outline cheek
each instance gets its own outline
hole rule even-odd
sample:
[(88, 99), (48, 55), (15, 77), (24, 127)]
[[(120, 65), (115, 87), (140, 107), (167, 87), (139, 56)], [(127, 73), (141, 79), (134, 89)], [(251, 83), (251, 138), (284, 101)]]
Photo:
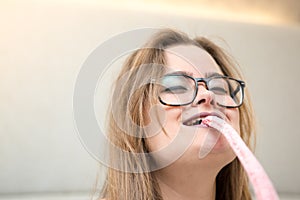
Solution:
[(230, 120), (230, 124), (233, 126), (236, 131), (240, 132), (240, 117), (238, 108), (234, 108), (234, 109), (228, 111), (228, 115)]
[(150, 114), (151, 120), (150, 124), (147, 126), (145, 130), (147, 138), (146, 141), (150, 151), (156, 151), (160, 149), (169, 145), (176, 136), (178, 133), (180, 128), (181, 122), (181, 117), (182, 111), (180, 108), (172, 107), (160, 106), (164, 109), (158, 108), (159, 110), (160, 111), (155, 114), (154, 112)]

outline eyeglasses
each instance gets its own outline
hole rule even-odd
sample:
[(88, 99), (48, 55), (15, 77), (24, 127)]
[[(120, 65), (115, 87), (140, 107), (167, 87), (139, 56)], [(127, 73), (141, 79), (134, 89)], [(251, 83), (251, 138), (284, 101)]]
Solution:
[(232, 78), (225, 76), (214, 76), (206, 78), (194, 78), (188, 75), (182, 74), (170, 74), (166, 75), (158, 80), (160, 87), (158, 96), (161, 103), (165, 105), (174, 106), (182, 106), (190, 104), (194, 101), (197, 95), (198, 91), (198, 86), (199, 82), (205, 83), (206, 89), (214, 93), (214, 101), (220, 106), (229, 108), (233, 108), (241, 106), (243, 102), (245, 82)]

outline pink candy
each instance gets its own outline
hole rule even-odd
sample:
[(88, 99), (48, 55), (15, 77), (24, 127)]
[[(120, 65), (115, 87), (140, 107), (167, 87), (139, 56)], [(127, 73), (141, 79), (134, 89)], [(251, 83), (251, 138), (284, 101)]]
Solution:
[(217, 117), (213, 116), (210, 116), (202, 120), (202, 123), (216, 129), (223, 134), (243, 166), (246, 172), (253, 187), (255, 194), (257, 200), (280, 200), (274, 188), (272, 183), (261, 165), (249, 149), (236, 131), (228, 124), (223, 120)]

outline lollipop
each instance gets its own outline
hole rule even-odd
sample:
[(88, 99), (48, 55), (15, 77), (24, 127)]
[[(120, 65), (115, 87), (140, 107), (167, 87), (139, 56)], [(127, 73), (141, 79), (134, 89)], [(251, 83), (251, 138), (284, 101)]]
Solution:
[(246, 172), (253, 187), (255, 194), (257, 200), (280, 200), (273, 186), (273, 185), (268, 176), (259, 162), (253, 154), (249, 149), (236, 131), (228, 124), (223, 120), (217, 117), (213, 116), (209, 116), (202, 120), (203, 124), (208, 126), (214, 128), (224, 135), (224, 136), (233, 150), (243, 166)]

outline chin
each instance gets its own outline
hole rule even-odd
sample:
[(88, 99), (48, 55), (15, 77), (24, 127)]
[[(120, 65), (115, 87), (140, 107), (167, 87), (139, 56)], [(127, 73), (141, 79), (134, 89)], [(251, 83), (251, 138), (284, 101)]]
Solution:
[(224, 153), (228, 151), (232, 151), (232, 150), (226, 139), (223, 135), (221, 135), (211, 151), (211, 153), (221, 153), (225, 152)]
[(220, 169), (231, 162), (236, 158), (235, 154), (228, 143), (226, 139), (223, 135), (221, 135), (218, 140), (217, 142), (211, 150), (205, 157), (200, 159), (199, 156), (200, 148), (200, 144), (204, 141), (197, 138), (195, 140), (188, 150), (185, 153), (185, 158), (184, 160), (190, 163), (192, 162), (197, 163), (203, 167), (207, 167)]

